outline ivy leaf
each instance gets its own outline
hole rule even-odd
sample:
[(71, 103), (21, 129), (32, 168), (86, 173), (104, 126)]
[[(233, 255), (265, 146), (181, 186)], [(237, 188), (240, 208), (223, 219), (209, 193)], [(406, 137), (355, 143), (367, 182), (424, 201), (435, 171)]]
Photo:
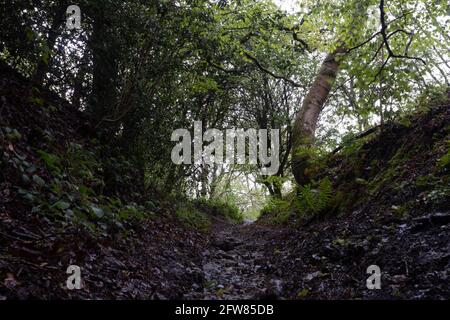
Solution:
[(35, 198), (35, 196), (30, 193), (25, 193), (27, 194), (23, 195), (23, 198), (28, 201), (33, 202), (34, 202)]
[(104, 210), (98, 207), (92, 206), (91, 205), (91, 210), (96, 217), (100, 219), (101, 218), (105, 215), (104, 211), (102, 211)]
[(61, 200), (57, 202), (54, 204), (54, 208), (55, 207), (61, 210), (65, 210), (69, 208), (70, 207), (70, 203), (69, 203)]
[(42, 178), (37, 175), (33, 175), (32, 179), (33, 181), (33, 182), (42, 187), (45, 186), (45, 182)]

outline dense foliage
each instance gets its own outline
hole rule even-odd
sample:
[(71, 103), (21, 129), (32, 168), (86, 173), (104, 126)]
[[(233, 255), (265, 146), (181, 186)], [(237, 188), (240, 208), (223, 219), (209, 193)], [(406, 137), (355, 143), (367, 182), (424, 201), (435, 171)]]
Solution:
[[(323, 153), (332, 150), (341, 142), (378, 124), (398, 117), (413, 108), (417, 99), (426, 92), (441, 92), (449, 83), (449, 6), (446, 1), (430, 0), (404, 0), (392, 2), (374, 0), (356, 1), (299, 1), (295, 11), (285, 11), (270, 1), (154, 0), (142, 1), (82, 0), (71, 3), (64, 1), (2, 1), (0, 59), (33, 81), (28, 93), (30, 101), (38, 105), (40, 86), (49, 88), (68, 100), (86, 116), (85, 133), (102, 145), (98, 151), (103, 160), (101, 165), (105, 183), (102, 192), (109, 195), (120, 194), (125, 186), (131, 186), (139, 193), (157, 192), (181, 194), (197, 198), (221, 198), (238, 205), (241, 210), (256, 211), (264, 204), (266, 194), (279, 198), (293, 186), (290, 162), (292, 149), (293, 121), (326, 54), (337, 50), (341, 70), (324, 106), (317, 134), (316, 152)], [(169, 137), (176, 128), (192, 129), (194, 120), (202, 121), (204, 128), (272, 128), (281, 130), (280, 167), (275, 176), (269, 177), (259, 175), (259, 164), (242, 166), (197, 164), (190, 166), (177, 166), (172, 163), (170, 156), (173, 145)], [(81, 29), (67, 29), (66, 24), (66, 9), (71, 4), (77, 4), (81, 10)], [(40, 156), (52, 170), (56, 170), (58, 161), (43, 149)], [(89, 156), (81, 154), (78, 162), (83, 166)], [(308, 187), (304, 186), (300, 191), (308, 201)]]

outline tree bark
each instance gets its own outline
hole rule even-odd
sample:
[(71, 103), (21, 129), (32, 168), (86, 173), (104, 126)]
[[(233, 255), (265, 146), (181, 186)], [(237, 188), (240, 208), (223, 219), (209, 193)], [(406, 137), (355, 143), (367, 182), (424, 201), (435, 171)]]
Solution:
[[(92, 92), (89, 106), (95, 123), (100, 123), (106, 115), (115, 114), (117, 105), (117, 99), (118, 65), (118, 50), (120, 49), (117, 45), (114, 33), (108, 27), (108, 17), (102, 9), (97, 9), (93, 14), (93, 30), (89, 45), (93, 59), (93, 69)], [(108, 128), (102, 128), (104, 132), (102, 132), (104, 137), (109, 140), (110, 135), (114, 133), (114, 129)]]
[(308, 173), (308, 169), (313, 161), (311, 152), (309, 152), (315, 141), (315, 134), (316, 128), (320, 114), (328, 97), (337, 77), (339, 69), (339, 61), (336, 59), (339, 54), (345, 52), (345, 48), (337, 48), (335, 51), (327, 55), (307, 95), (304, 100), (301, 108), (295, 119), (293, 134), (292, 163), (292, 170), (297, 183), (303, 185), (311, 181)]

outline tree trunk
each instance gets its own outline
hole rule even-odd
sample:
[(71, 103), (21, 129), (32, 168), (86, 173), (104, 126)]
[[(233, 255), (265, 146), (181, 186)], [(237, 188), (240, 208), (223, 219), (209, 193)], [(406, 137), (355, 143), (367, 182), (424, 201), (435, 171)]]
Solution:
[[(93, 59), (93, 73), (91, 101), (89, 106), (95, 123), (100, 123), (105, 116), (115, 114), (117, 105), (117, 97), (118, 57), (118, 47), (113, 33), (108, 27), (108, 18), (102, 10), (96, 10), (93, 14), (93, 30), (89, 45)], [(102, 135), (106, 140), (114, 133), (114, 129), (106, 130), (106, 128), (102, 128)]]
[(209, 165), (208, 165), (204, 163), (202, 164), (201, 175), (201, 182), (200, 180), (201, 185), (200, 196), (204, 198), (208, 198), (208, 192), (209, 178), (208, 180), (209, 174)]
[(310, 165), (313, 160), (310, 148), (314, 145), (316, 127), (318, 122), (319, 116), (329, 95), (332, 87), (336, 80), (339, 69), (339, 63), (336, 58), (338, 54), (346, 52), (344, 48), (337, 48), (334, 52), (327, 55), (307, 95), (304, 100), (301, 108), (295, 120), (293, 132), (292, 165), (293, 174), (297, 182), (302, 185), (306, 184), (310, 181), (310, 177), (308, 173)]

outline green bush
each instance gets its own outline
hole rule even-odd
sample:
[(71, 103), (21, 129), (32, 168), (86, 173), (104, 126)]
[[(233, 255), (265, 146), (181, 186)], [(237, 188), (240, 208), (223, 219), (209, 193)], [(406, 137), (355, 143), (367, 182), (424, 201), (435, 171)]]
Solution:
[(176, 210), (176, 216), (182, 221), (188, 225), (192, 227), (203, 231), (207, 231), (210, 227), (211, 223), (207, 215), (203, 212), (196, 210), (191, 206), (187, 206), (185, 207), (181, 207)]
[(276, 198), (271, 198), (261, 211), (261, 218), (264, 219), (270, 223), (280, 224), (285, 223), (292, 217), (293, 218), (298, 217), (300, 222), (303, 218), (312, 216), (320, 213), (330, 208), (333, 197), (333, 190), (331, 182), (328, 178), (324, 178), (320, 182), (309, 184), (305, 186), (298, 186), (298, 192), (294, 191), (292, 192), (282, 199)]
[(447, 143), (449, 149), (445, 155), (438, 160), (439, 164), (441, 168), (450, 168), (450, 140), (448, 140)]
[(217, 199), (208, 200), (208, 199), (201, 198), (194, 200), (194, 205), (200, 210), (210, 215), (220, 216), (224, 217), (231, 222), (238, 222), (238, 223), (243, 221), (243, 215), (239, 209), (236, 205), (228, 202)]
[(261, 214), (260, 218), (264, 219), (266, 218), (269, 223), (282, 224), (287, 222), (294, 211), (294, 207), (292, 201), (276, 198), (271, 198), (266, 204), (261, 211)]

